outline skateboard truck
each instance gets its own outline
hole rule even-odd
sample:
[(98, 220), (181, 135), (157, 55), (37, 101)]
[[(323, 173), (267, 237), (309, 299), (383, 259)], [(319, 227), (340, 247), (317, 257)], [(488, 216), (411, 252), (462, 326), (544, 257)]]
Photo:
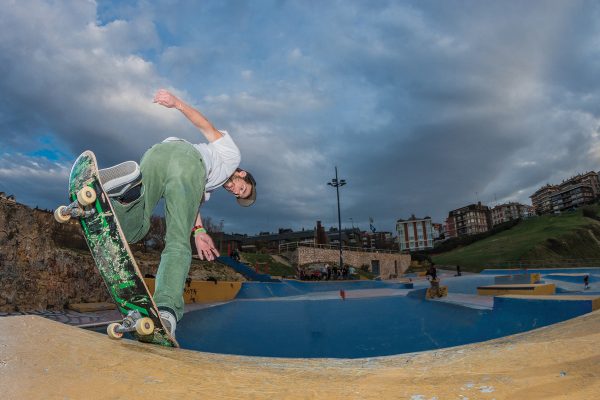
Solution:
[(96, 193), (94, 189), (90, 187), (85, 187), (77, 192), (77, 200), (72, 202), (67, 206), (61, 206), (56, 209), (54, 213), (55, 220), (60, 223), (67, 223), (72, 217), (77, 218), (87, 218), (95, 213), (95, 209), (87, 207), (95, 202), (96, 198)]
[(147, 317), (142, 317), (141, 313), (136, 310), (131, 310), (123, 320), (121, 324), (116, 322), (109, 324), (107, 328), (107, 334), (112, 339), (121, 339), (126, 332), (135, 332), (141, 336), (146, 336), (154, 334), (154, 323), (152, 319)]

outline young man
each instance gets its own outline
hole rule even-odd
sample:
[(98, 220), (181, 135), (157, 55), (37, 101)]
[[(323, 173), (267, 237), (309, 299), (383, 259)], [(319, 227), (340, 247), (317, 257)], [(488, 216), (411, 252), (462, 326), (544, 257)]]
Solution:
[(171, 137), (149, 149), (143, 156), (139, 166), (133, 160), (100, 171), (100, 178), (114, 208), (127, 241), (131, 243), (141, 240), (147, 233), (150, 227), (150, 218), (155, 207), (162, 197), (165, 201), (166, 238), (157, 274), (154, 298), (166, 327), (174, 334), (177, 321), (182, 318), (184, 309), (183, 292), (191, 261), (190, 235), (193, 235), (199, 258), (211, 261), (220, 255), (211, 238), (203, 227), (199, 208), (202, 202), (208, 200), (212, 191), (222, 186), (236, 197), (239, 204), (246, 207), (252, 205), (256, 198), (256, 182), (250, 173), (237, 167), (241, 159), (239, 150), (227, 132), (217, 130), (201, 113), (166, 90), (159, 90), (154, 97), (154, 102), (165, 107), (179, 110), (203, 135), (209, 143), (192, 144), (182, 139)]

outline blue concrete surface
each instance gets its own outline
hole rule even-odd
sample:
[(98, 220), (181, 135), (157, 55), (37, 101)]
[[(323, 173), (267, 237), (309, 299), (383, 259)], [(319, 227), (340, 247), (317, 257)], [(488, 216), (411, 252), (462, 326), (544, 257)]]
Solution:
[(589, 284), (600, 281), (600, 275), (589, 274), (579, 273), (575, 275), (569, 274), (556, 274), (552, 274), (544, 275), (544, 279), (550, 279), (564, 282), (577, 283), (582, 284), (585, 275), (589, 275)]
[(583, 302), (543, 302), (502, 299), (495, 310), (477, 310), (451, 304), (423, 301), (422, 294), (418, 297), (383, 297), (356, 299), (314, 300), (304, 299), (284, 301), (240, 300), (186, 314), (177, 329), (177, 338), (183, 348), (211, 352), (252, 356), (357, 358), (389, 355), (422, 351), (482, 341), (524, 331), (555, 323), (590, 311)]
[(395, 289), (406, 289), (414, 287), (412, 283), (406, 283), (362, 280), (356, 281), (324, 281), (312, 282), (289, 280), (283, 280), (282, 282), (268, 283), (244, 282), (236, 298), (239, 299), (249, 299), (279, 297), (296, 296), (309, 293), (319, 292), (338, 291), (342, 289), (347, 290), (382, 289), (386, 288)]
[(520, 298), (498, 297), (494, 297), (494, 311), (499, 312), (516, 314), (520, 313), (524, 310), (528, 313), (535, 315), (539, 315), (544, 322), (548, 314), (552, 314), (561, 321), (575, 317), (593, 311), (593, 305), (591, 300), (584, 299), (580, 300), (564, 300), (559, 296), (554, 300), (546, 300), (536, 299), (534, 295), (526, 299)]
[[(245, 282), (235, 301), (187, 313), (177, 327), (177, 339), (184, 348), (209, 352), (256, 356), (285, 357), (318, 357), (351, 358), (372, 357), (422, 351), (483, 341), (525, 331), (565, 320), (591, 311), (591, 300), (574, 301), (547, 300), (495, 298), (493, 310), (475, 309), (459, 305), (424, 300), (425, 291), (429, 283), (423, 280), (415, 281), (413, 290), (406, 296), (325, 299), (320, 293), (372, 289), (406, 289), (406, 285), (398, 282), (374, 281), (350, 281), (308, 282), (286, 280), (278, 283)], [(475, 294), (477, 286), (494, 283), (494, 275), (468, 275), (459, 277), (442, 277), (442, 284), (448, 286), (450, 293)]]
[(532, 274), (528, 273), (522, 273), (524, 274), (505, 275), (501, 275), (495, 276), (494, 283), (498, 285), (515, 284), (526, 284), (537, 283), (537, 281), (534, 282), (532, 278)]
[(467, 276), (455, 277), (450, 277), (445, 279), (442, 277), (441, 285), (448, 286), (449, 293), (455, 293), (470, 294), (477, 295), (477, 286), (483, 286), (493, 284), (494, 277), (475, 275), (471, 275)]
[[(579, 294), (592, 295), (600, 295), (600, 285), (597, 284), (600, 282), (600, 268), (592, 267), (584, 268), (539, 268), (517, 269), (510, 269), (506, 270), (500, 269), (486, 269), (481, 272), (481, 276), (499, 276), (540, 273), (542, 283), (551, 283), (556, 285), (556, 295), (563, 295)], [(589, 279), (590, 289), (584, 289), (583, 276), (589, 275)]]

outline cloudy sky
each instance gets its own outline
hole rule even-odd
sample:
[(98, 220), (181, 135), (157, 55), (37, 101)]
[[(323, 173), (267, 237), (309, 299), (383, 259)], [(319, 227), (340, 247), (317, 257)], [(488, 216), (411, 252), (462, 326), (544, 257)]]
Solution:
[(70, 163), (86, 148), (95, 151), (101, 168), (130, 159), (138, 160), (146, 149), (170, 135), (198, 142), (204, 139), (180, 113), (152, 104), (154, 91), (167, 87), (203, 112), (218, 128), (228, 130), (242, 151), (242, 165), (257, 177), (259, 201), (252, 207), (243, 210), (222, 188), (203, 207), (203, 214), (224, 223), (224, 231), (252, 234), (282, 228), (311, 229), (319, 219), (327, 226), (337, 225), (336, 190), (325, 184), (333, 178), (335, 165), (348, 184), (341, 188), (342, 225), (367, 229), (370, 216), (378, 230), (393, 231), (396, 219), (427, 215), (441, 223), (449, 211), (479, 200), (488, 205), (509, 201), (531, 202), (528, 197), (543, 184), (558, 182), (580, 172), (600, 169), (599, 112), (600, 108), (600, 3), (589, 1), (433, 1), (269, 0), (67, 1), (2, 0), (0, 10), (0, 191), (15, 195), (20, 203), (51, 209), (65, 202)]

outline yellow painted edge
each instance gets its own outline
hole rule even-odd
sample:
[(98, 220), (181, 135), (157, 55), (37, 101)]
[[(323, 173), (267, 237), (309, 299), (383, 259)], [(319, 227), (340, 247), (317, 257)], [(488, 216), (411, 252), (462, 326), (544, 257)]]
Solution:
[[(242, 282), (216, 281), (191, 281), (190, 283), (185, 285), (183, 297), (186, 304), (197, 303), (209, 303), (229, 301), (235, 298), (242, 286)], [(151, 293), (154, 293), (155, 287), (155, 278), (144, 278), (145, 281)]]

